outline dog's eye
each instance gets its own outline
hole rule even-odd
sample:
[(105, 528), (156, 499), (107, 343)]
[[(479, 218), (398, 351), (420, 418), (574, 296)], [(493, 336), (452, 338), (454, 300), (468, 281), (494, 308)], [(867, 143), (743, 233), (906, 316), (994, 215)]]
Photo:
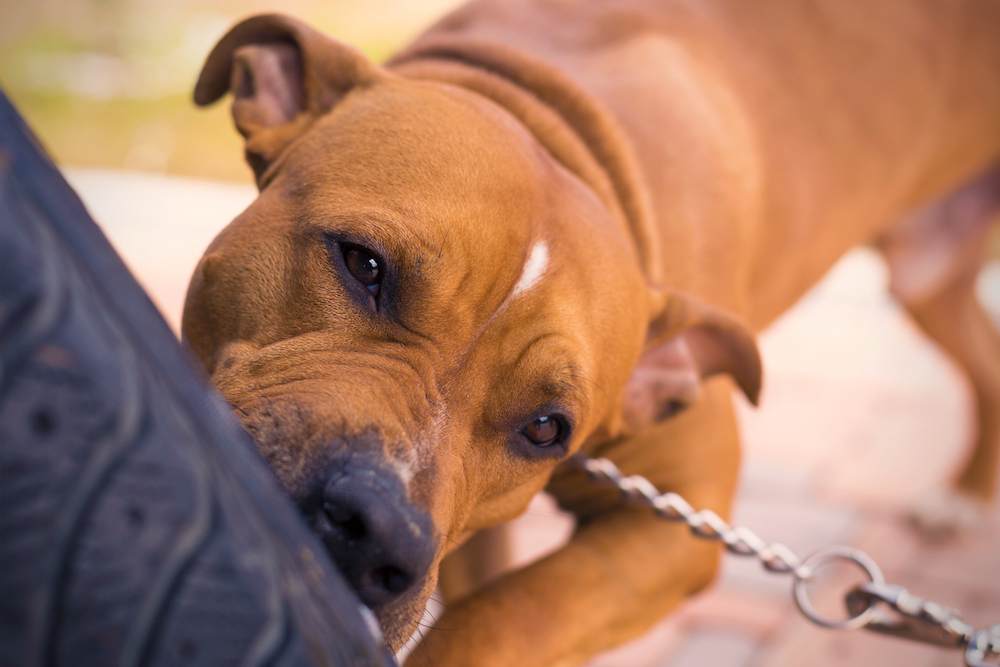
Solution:
[(350, 273), (374, 295), (378, 295), (382, 271), (379, 261), (370, 253), (358, 247), (347, 247), (344, 252), (344, 261)]
[(563, 426), (559, 418), (553, 415), (548, 415), (536, 419), (522, 429), (522, 433), (534, 444), (539, 447), (547, 447), (560, 442), (563, 434)]

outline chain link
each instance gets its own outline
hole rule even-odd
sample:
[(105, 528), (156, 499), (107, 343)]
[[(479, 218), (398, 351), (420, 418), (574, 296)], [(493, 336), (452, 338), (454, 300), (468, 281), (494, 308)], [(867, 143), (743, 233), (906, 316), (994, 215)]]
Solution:
[[(741, 557), (754, 557), (770, 572), (791, 574), (794, 578), (794, 598), (801, 612), (812, 622), (823, 627), (847, 629), (861, 628), (906, 639), (952, 648), (965, 649), (966, 667), (996, 667), (996, 662), (985, 662), (1000, 655), (1000, 624), (978, 630), (963, 621), (958, 611), (915, 596), (901, 586), (886, 583), (878, 565), (865, 553), (849, 547), (828, 547), (803, 560), (784, 544), (768, 543), (746, 527), (733, 527), (711, 510), (696, 510), (681, 496), (673, 492), (660, 492), (650, 481), (639, 475), (626, 475), (608, 459), (576, 456), (569, 460), (584, 470), (593, 481), (616, 487), (627, 500), (650, 507), (660, 518), (672, 522), (685, 523), (695, 537), (722, 542), (728, 552)], [(816, 611), (809, 599), (806, 585), (821, 566), (838, 559), (850, 562), (862, 568), (869, 579), (848, 592), (844, 601), (849, 613), (846, 620), (826, 619)]]

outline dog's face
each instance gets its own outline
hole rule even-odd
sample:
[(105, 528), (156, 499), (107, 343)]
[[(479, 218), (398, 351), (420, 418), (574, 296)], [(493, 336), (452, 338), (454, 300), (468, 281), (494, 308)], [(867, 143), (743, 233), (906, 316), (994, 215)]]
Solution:
[[(214, 241), (194, 274), (184, 314), (184, 333), (259, 448), (360, 596), (380, 617), (388, 642), (397, 649), (413, 631), (436, 582), (437, 562), (468, 533), (521, 514), (556, 466), (589, 439), (610, 437), (649, 412), (663, 412), (663, 400), (631, 377), (650, 330), (650, 301), (634, 247), (594, 194), (554, 160), (517, 121), (494, 104), (458, 88), (393, 78), (290, 20), (267, 17), (230, 33), (210, 59), (199, 87), (233, 69), (234, 112), (262, 187), (261, 196)], [(318, 42), (359, 78), (304, 121)], [(672, 344), (660, 357), (691, 352)], [(231, 66), (233, 45), (246, 46)]]

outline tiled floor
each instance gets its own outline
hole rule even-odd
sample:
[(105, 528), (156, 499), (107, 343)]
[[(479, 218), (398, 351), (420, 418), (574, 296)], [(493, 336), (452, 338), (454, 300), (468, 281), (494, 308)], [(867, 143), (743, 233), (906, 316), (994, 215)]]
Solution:
[[(785, 543), (802, 555), (833, 543), (859, 546), (879, 562), (889, 581), (908, 586), (914, 593), (962, 610), (967, 620), (979, 626), (1000, 622), (1000, 525), (996, 514), (979, 532), (947, 545), (922, 543), (899, 519), (909, 503), (923, 492), (942, 485), (962, 459), (969, 430), (968, 391), (950, 364), (923, 340), (884, 293), (885, 269), (874, 253), (862, 249), (849, 254), (803, 302), (761, 337), (767, 380), (760, 409), (739, 403), (747, 459), (734, 519), (769, 540)], [(791, 602), (789, 577), (766, 573), (754, 563), (727, 556), (720, 580), (638, 641), (596, 658), (591, 667), (712, 667), (957, 666), (962, 662), (957, 652), (917, 645), (860, 631), (840, 633), (814, 627), (800, 617)], [(251, 187), (106, 172), (70, 171), (70, 180), (176, 328), (188, 276), (202, 250), (220, 228), (254, 197)], [(520, 522), (519, 551), (527, 559), (565, 538), (570, 525), (542, 498)], [(994, 313), (1000, 313), (1000, 267), (993, 266), (982, 277), (981, 296)], [(835, 610), (839, 594), (832, 583), (816, 595)]]

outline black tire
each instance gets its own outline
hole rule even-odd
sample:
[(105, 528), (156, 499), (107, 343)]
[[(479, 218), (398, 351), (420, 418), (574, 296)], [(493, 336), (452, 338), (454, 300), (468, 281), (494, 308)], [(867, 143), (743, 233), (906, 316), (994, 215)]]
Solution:
[(353, 595), (267, 470), (220, 398), (211, 391), (156, 310), (6, 98), (0, 92), (0, 666), (85, 665), (392, 665), (373, 618)]

